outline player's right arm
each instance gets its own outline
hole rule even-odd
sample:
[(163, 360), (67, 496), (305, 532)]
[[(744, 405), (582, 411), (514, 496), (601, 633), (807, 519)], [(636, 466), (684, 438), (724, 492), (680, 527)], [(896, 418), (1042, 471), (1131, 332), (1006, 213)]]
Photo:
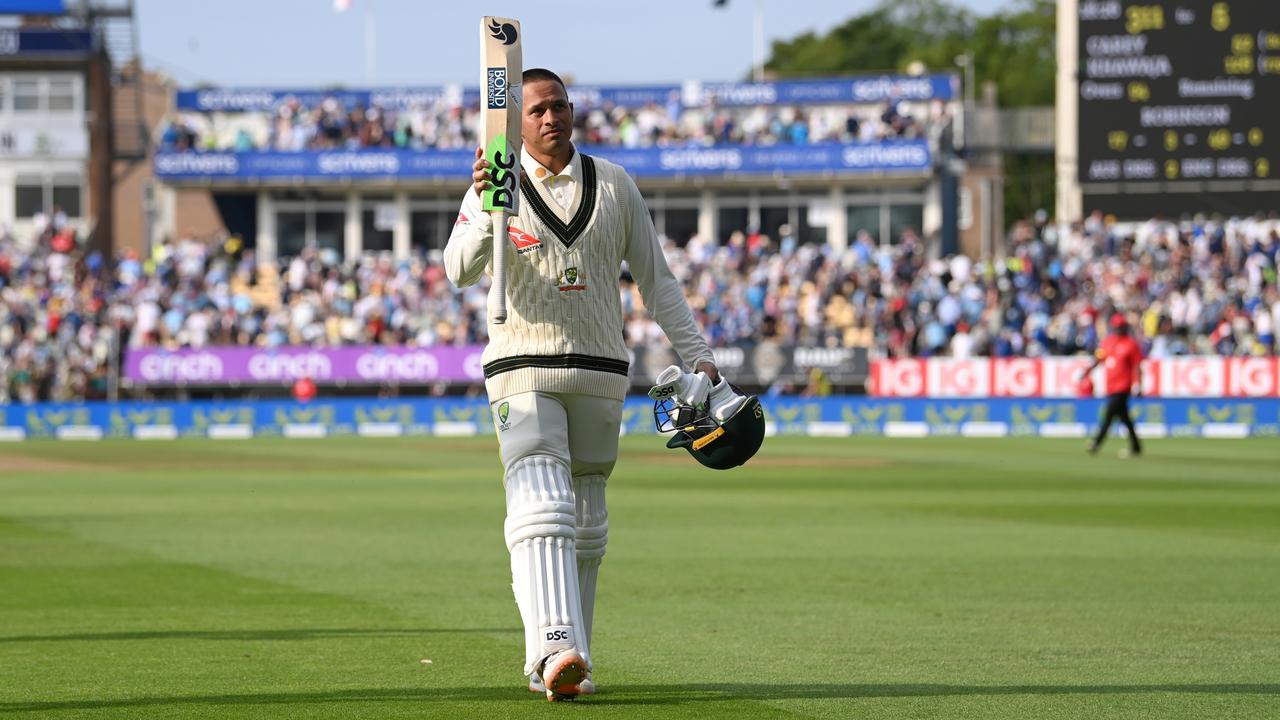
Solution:
[(480, 192), (488, 187), (488, 173), (487, 164), (478, 148), (476, 162), (473, 168), (473, 186), (469, 188), (462, 202), (458, 216), (444, 252), (444, 262), (446, 274), (450, 281), (460, 288), (475, 284), (483, 275), (492, 253), (492, 221), (489, 213), (483, 211)]
[(621, 173), (623, 188), (627, 228), (626, 246), (624, 257), (640, 291), (643, 302), (682, 359), (696, 371), (705, 372), (713, 382), (719, 381), (720, 377), (711, 352), (694, 319), (680, 285), (667, 263), (662, 246), (640, 192), (629, 176)]
[(1094, 353), (1094, 359), (1091, 365), (1082, 372), (1079, 378), (1080, 381), (1089, 376), (1106, 358), (1106, 350), (1100, 346)]

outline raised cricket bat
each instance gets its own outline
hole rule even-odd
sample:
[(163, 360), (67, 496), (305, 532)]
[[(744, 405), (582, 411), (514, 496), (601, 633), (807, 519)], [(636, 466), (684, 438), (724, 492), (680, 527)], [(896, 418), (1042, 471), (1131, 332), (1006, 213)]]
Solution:
[(483, 209), (491, 214), (493, 223), (492, 284), (489, 300), (489, 319), (496, 324), (504, 324), (507, 317), (506, 290), (506, 268), (508, 237), (508, 217), (518, 212), (521, 139), (522, 69), (521, 33), (519, 21), (509, 18), (486, 16), (481, 19), (481, 121), (485, 159), (490, 163), (491, 187), (482, 194)]

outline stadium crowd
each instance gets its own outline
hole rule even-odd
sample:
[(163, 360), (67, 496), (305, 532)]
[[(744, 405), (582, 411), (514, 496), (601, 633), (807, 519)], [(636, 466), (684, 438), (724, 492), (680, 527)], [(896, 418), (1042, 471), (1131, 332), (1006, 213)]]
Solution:
[[(886, 245), (862, 230), (848, 248), (798, 243), (785, 225), (776, 239), (750, 230), (734, 233), (724, 246), (695, 236), (685, 247), (667, 242), (667, 256), (713, 346), (764, 340), (811, 345), (869, 347), (877, 356), (1035, 356), (1092, 352), (1112, 311), (1128, 314), (1152, 358), (1184, 354), (1265, 355), (1276, 354), (1280, 307), (1276, 271), (1280, 256), (1280, 219), (1192, 219), (1178, 224), (1156, 219), (1123, 229), (1097, 213), (1075, 227), (1057, 228), (1040, 217), (1013, 226), (1002, 259), (978, 263), (966, 257), (932, 258), (918, 234), (909, 230)], [(472, 344), (485, 340), (485, 285), (458, 291), (445, 278), (438, 250), (403, 261), (373, 254), (345, 264), (329, 251), (306, 251), (277, 265), (258, 262), (238, 238), (166, 240), (147, 258), (128, 252), (110, 259), (83, 250), (56, 213), (37, 222), (37, 236), (25, 244), (0, 231), (0, 402), (104, 397), (113, 372), (113, 348), (224, 345)], [(624, 271), (620, 283), (629, 344), (660, 342), (661, 332), (645, 312), (639, 294)]]
[[(627, 147), (710, 145), (721, 143), (759, 145), (862, 141), (925, 137), (945, 125), (947, 118), (943, 103), (914, 104), (892, 101), (878, 105), (826, 106), (683, 107), (677, 99), (668, 104), (649, 103), (636, 109), (605, 103), (595, 107), (579, 104), (574, 135), (588, 144)], [(294, 151), (378, 148), (449, 149), (475, 147), (480, 110), (447, 100), (399, 112), (380, 107), (344, 106), (337, 97), (328, 97), (312, 108), (290, 98), (279, 105), (273, 114), (175, 112), (161, 126), (157, 140), (161, 149), (246, 152), (256, 150)]]
[[(1057, 228), (1043, 215), (1016, 224), (1008, 234), (1004, 258), (978, 263), (965, 256), (931, 258), (918, 234), (909, 229), (892, 244), (882, 245), (863, 230), (849, 248), (839, 251), (829, 246), (797, 245), (785, 226), (777, 244), (764, 235), (736, 233), (723, 248), (696, 238), (684, 248), (667, 247), (669, 258), (714, 345), (774, 338), (788, 343), (869, 347), (880, 357), (991, 356), (997, 357), (1067, 355), (1095, 350), (1111, 313), (1124, 313), (1136, 327), (1151, 358), (1193, 354), (1272, 355), (1278, 351), (1275, 328), (1280, 324), (1276, 269), (1280, 261), (1280, 220), (1197, 218), (1178, 224), (1157, 219), (1122, 229), (1097, 212), (1076, 227)], [(656, 326), (641, 313), (631, 313), (631, 342), (648, 342), (658, 337)], [(624, 283), (624, 298), (635, 299)]]

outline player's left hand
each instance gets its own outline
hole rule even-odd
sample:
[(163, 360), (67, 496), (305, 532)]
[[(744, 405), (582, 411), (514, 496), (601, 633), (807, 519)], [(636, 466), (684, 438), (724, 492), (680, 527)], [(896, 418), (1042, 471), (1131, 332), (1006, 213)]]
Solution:
[(721, 377), (717, 367), (713, 362), (708, 361), (704, 361), (699, 363), (695, 370), (697, 372), (705, 373), (713, 384), (720, 382)]
[(675, 397), (687, 406), (698, 407), (705, 403), (711, 390), (712, 383), (705, 373), (684, 373), (678, 366), (672, 365), (660, 373), (648, 394), (651, 399), (659, 401)]

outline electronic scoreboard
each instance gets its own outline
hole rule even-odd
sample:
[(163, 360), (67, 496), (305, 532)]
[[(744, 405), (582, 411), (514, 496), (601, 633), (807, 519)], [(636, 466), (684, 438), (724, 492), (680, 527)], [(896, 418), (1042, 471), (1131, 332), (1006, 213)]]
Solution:
[(1078, 173), (1086, 213), (1097, 209), (1127, 217), (1173, 216), (1192, 211), (1252, 212), (1280, 211), (1280, 0), (1079, 0), (1078, 133)]

